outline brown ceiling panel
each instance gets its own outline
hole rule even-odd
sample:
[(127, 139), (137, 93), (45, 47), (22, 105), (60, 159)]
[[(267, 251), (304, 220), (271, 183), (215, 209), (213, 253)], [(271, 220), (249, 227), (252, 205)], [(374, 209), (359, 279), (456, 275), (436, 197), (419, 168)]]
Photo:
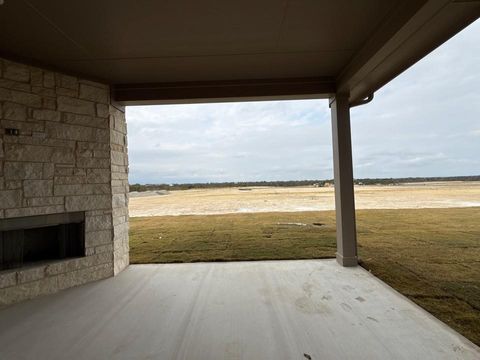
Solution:
[(156, 82), (187, 81), (225, 80), (275, 78), (306, 77), (316, 74), (316, 76), (328, 76), (339, 71), (341, 66), (352, 56), (351, 50), (341, 52), (323, 53), (315, 52), (306, 54), (300, 53), (244, 55), (233, 55), (202, 57), (152, 58), (111, 60), (69, 61), (64, 64), (80, 73), (90, 72), (96, 77), (104, 76), (116, 83), (133, 83)]
[(54, 59), (71, 58), (78, 58), (83, 57), (87, 54), (83, 49), (66, 37), (61, 31), (50, 23), (26, 2), (15, 0), (7, 0), (0, 7), (0, 53), (12, 55), (22, 58), (41, 60), (43, 62), (49, 62)]
[(288, 6), (280, 37), (279, 49), (290, 50), (338, 50), (343, 49), (356, 50), (360, 48), (369, 36), (378, 26), (392, 8), (399, 1), (373, 0), (352, 1), (346, 0), (329, 1), (307, 0), (292, 0), (288, 2)]
[(235, 1), (213, 0), (203, 1), (179, 0), (172, 1), (90, 0), (60, 2), (52, 0), (30, 0), (39, 10), (73, 39), (87, 49), (93, 58), (159, 57), (166, 56), (187, 56), (225, 53), (254, 52), (274, 50), (274, 46), (283, 16), (283, 0), (249, 0)]

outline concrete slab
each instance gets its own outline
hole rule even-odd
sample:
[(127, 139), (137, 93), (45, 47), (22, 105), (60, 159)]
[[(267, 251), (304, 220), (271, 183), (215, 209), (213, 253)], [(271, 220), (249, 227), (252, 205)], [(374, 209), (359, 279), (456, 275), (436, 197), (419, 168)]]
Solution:
[(0, 311), (0, 356), (2, 360), (17, 359), (261, 359), (480, 359), (480, 349), (361, 268), (342, 268), (333, 260), (251, 262), (141, 265), (131, 266), (119, 276), (16, 305)]

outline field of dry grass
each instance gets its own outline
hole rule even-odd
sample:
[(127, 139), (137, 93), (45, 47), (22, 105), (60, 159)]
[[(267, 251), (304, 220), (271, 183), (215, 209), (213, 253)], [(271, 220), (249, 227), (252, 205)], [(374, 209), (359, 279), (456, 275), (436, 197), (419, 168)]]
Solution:
[[(370, 270), (377, 276), (479, 345), (480, 339), (480, 207), (468, 208), (428, 209), (359, 210), (357, 214), (359, 251), (363, 266)], [(335, 252), (335, 217), (333, 211), (310, 212), (282, 212), (184, 216), (140, 217), (131, 219), (130, 242), (131, 263), (282, 259), (296, 259), (333, 257)]]
[[(286, 212), (334, 210), (334, 192), (333, 187), (319, 187), (307, 186), (305, 187), (260, 187), (238, 188), (198, 189), (176, 191), (172, 191), (159, 195), (155, 192), (131, 194), (129, 209), (131, 217), (144, 216), (187, 215), (264, 212)], [(392, 186), (356, 186), (355, 191), (356, 209), (398, 209), (421, 208), (442, 208), (480, 206), (480, 182), (475, 182), (451, 181), (453, 182), (415, 183)]]

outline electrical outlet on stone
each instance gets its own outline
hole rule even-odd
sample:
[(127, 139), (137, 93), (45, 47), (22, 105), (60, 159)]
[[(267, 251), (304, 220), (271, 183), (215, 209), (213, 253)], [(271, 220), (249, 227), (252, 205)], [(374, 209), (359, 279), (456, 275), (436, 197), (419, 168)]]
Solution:
[(5, 134), (8, 135), (15, 136), (19, 136), (20, 134), (20, 130), (15, 128), (6, 128), (5, 130)]

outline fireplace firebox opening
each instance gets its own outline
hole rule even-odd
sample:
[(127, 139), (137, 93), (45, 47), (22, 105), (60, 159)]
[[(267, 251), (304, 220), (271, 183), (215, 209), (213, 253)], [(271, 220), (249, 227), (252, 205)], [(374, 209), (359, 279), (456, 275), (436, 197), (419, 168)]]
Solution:
[(10, 269), (22, 267), (33, 263), (64, 259), (68, 258), (85, 256), (85, 217), (84, 212), (78, 212), (76, 213), (68, 213), (5, 219), (0, 220), (0, 270)]

